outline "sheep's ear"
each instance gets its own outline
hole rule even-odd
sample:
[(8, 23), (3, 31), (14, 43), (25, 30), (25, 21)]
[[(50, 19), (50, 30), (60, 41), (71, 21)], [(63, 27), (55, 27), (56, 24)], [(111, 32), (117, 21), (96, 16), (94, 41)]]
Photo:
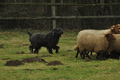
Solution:
[(108, 38), (110, 34), (105, 34), (105, 38), (106, 36)]
[(111, 31), (114, 32), (115, 30), (115, 26), (113, 26), (115, 25), (111, 26)]

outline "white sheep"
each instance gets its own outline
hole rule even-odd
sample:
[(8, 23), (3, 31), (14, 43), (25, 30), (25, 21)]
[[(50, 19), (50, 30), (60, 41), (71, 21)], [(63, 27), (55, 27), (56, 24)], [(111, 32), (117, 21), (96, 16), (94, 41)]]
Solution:
[(113, 42), (112, 42), (110, 46), (108, 47), (107, 52), (110, 52), (114, 50), (114, 51), (119, 52), (120, 52), (120, 34), (113, 34), (113, 36), (117, 39)]
[(109, 55), (108, 53), (108, 58), (119, 59), (120, 59), (120, 34), (113, 34), (113, 36), (117, 39), (111, 43), (107, 50), (107, 53), (111, 52), (110, 53)]
[(83, 55), (85, 55), (85, 51), (87, 51), (92, 52), (92, 51), (96, 52), (96, 53), (101, 55), (102, 54), (105, 52), (109, 45), (112, 40), (115, 40), (115, 38), (110, 32), (110, 30), (96, 31), (97, 32), (96, 35), (94, 31), (93, 33), (91, 30), (83, 30), (79, 32), (77, 38), (77, 47), (74, 49), (78, 50), (77, 54), (76, 55), (77, 58), (79, 51), (80, 53), (81, 54), (81, 58), (85, 58), (83, 57), (82, 56)]
[[(111, 28), (110, 29), (102, 30), (95, 30), (91, 29), (87, 30), (82, 30), (85, 32), (91, 34), (91, 33), (94, 34), (98, 34), (98, 35), (111, 33), (116, 34), (120, 34), (120, 24), (118, 24), (111, 26)], [(84, 51), (84, 55), (85, 53), (86, 55), (90, 60), (90, 58), (88, 54), (89, 52), (86, 53), (86, 51)], [(78, 55), (79, 51), (77, 47), (74, 49), (78, 50), (77, 53)], [(78, 34), (77, 38), (79, 38), (79, 35), (81, 34)], [(77, 54), (76, 57), (77, 59)], [(92, 55), (92, 52), (91, 53)]]

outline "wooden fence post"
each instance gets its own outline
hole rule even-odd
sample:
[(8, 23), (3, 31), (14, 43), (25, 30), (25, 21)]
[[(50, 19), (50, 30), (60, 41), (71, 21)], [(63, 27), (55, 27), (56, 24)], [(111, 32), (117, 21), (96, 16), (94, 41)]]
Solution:
[[(56, 14), (55, 9), (56, 9), (54, 5), (52, 7), (51, 5), (52, 11), (52, 17), (55, 18)], [(56, 28), (56, 21), (57, 20), (53, 19), (53, 28)], [(55, 0), (51, 0), (51, 3), (55, 3)]]

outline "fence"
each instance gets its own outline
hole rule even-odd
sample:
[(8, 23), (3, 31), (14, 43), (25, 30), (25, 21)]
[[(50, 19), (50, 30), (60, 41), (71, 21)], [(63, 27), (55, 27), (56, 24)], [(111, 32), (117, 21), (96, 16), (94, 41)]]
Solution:
[(88, 18), (86, 19), (91, 18), (89, 19), (93, 18), (95, 19), (96, 18), (120, 18), (120, 15), (110, 15), (106, 16), (108, 15), (102, 16), (101, 15), (95, 16), (56, 16), (56, 6), (65, 6), (63, 5), (70, 6), (103, 6), (108, 5), (106, 6), (120, 5), (120, 3), (108, 3), (100, 4), (102, 3), (98, 4), (83, 4), (69, 3), (55, 3), (55, 0), (51, 0), (51, 3), (0, 3), (0, 5), (34, 5), (45, 6), (49, 6), (47, 5), (51, 6), (52, 12), (52, 16), (48, 17), (46, 16), (32, 17), (0, 17), (1, 20), (4, 20), (17, 19), (15, 20), (20, 19), (18, 20), (23, 19), (48, 19), (52, 20), (52, 24), (54, 29), (56, 26), (56, 20), (59, 19), (83, 19)]

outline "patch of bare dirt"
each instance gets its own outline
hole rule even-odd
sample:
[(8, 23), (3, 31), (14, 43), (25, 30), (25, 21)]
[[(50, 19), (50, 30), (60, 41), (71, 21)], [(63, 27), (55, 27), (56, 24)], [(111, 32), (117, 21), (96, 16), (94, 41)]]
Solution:
[(29, 46), (31, 44), (24, 44), (21, 46)]
[(45, 60), (40, 58), (41, 57), (36, 56), (36, 57), (29, 58), (25, 58), (21, 61), (27, 63), (34, 62), (38, 62), (47, 63)]
[(8, 60), (12, 58), (3, 58), (5, 59), (1, 59), (4, 60)]
[(36, 69), (42, 71), (44, 69)]
[(99, 65), (94, 65), (94, 67), (99, 67)]
[(2, 44), (1, 43), (0, 48), (4, 48), (4, 45)]
[(29, 58), (25, 58), (22, 60), (21, 61), (17, 60), (11, 60), (6, 62), (5, 66), (19, 66), (24, 64), (24, 63), (37, 62), (47, 63), (45, 60), (40, 58), (41, 57), (36, 56), (36, 57)]
[(65, 65), (59, 61), (55, 60), (56, 61), (52, 61), (47, 64), (47, 66), (51, 66), (54, 65), (52, 66), (59, 65)]
[(85, 62), (90, 62), (92, 60), (85, 60)]
[(72, 50), (66, 50), (69, 51), (74, 51)]
[[(65, 65), (59, 61), (55, 60), (55, 61), (48, 62), (50, 63), (46, 62), (43, 58), (42, 60), (39, 56), (35, 56), (37, 57), (25, 58), (20, 61), (18, 60), (10, 60), (6, 62), (5, 66), (19, 66), (24, 64), (25, 63), (37, 62), (48, 63), (47, 66), (51, 66), (54, 65), (52, 66), (59, 65)], [(52, 70), (56, 70), (58, 69), (54, 69)]]
[(24, 69), (27, 71), (34, 71), (34, 69)]
[(16, 60), (9, 60), (11, 61), (7, 61), (5, 65), (6, 66), (18, 66), (23, 65), (22, 61)]
[(35, 70), (43, 71), (43, 69), (22, 69), (25, 70), (25, 73), (34, 71)]
[(58, 70), (58, 68), (54, 68), (51, 70)]
[(25, 54), (25, 52), (21, 51), (23, 52), (17, 52), (14, 54)]

